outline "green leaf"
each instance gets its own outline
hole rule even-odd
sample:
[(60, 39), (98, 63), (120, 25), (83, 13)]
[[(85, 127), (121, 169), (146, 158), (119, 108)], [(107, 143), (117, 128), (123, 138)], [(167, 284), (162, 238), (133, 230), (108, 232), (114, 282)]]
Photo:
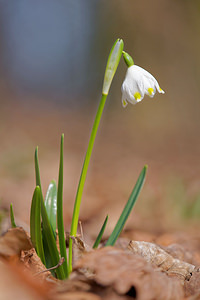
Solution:
[[(38, 145), (35, 150), (35, 170), (36, 182), (36, 186), (40, 186), (40, 190), (41, 188), (41, 184), (40, 175), (39, 167), (38, 156)], [(42, 190), (41, 189), (41, 194), (42, 194)], [(43, 197), (42, 198), (43, 200)]]
[[(53, 265), (50, 254), (49, 250), (48, 243), (45, 237), (46, 237), (43, 231), (43, 230), (42, 228), (43, 243), (44, 251), (46, 266), (47, 269), (50, 269)], [(50, 270), (51, 273), (55, 278), (56, 276), (55, 270)]]
[(108, 219), (108, 215), (107, 215), (103, 224), (99, 233), (93, 246), (94, 249), (97, 248), (102, 238), (103, 234), (105, 230)]
[(56, 182), (52, 180), (48, 188), (45, 199), (45, 205), (48, 217), (51, 225), (54, 232), (55, 234), (56, 232), (56, 227), (57, 209), (57, 191)]
[(106, 244), (106, 246), (113, 246), (115, 243), (122, 230), (133, 207), (138, 197), (143, 185), (145, 179), (147, 168), (145, 165), (142, 171), (139, 176), (135, 186), (123, 211), (115, 227)]
[[(50, 224), (46, 210), (44, 203), (41, 187), (40, 175), (38, 157), (38, 146), (35, 151), (35, 165), (36, 181), (36, 185), (40, 186), (41, 196), (41, 212), (43, 224), (43, 231), (45, 240), (47, 241), (48, 249), (51, 258), (52, 266), (53, 266), (57, 265), (60, 259), (59, 253), (57, 247), (52, 228)], [(61, 266), (60, 265), (56, 270), (56, 272), (58, 279), (65, 279), (65, 275), (62, 264)]]
[(63, 264), (63, 267), (66, 279), (68, 277), (68, 273), (67, 256), (66, 249), (65, 234), (64, 230), (63, 213), (63, 158), (64, 138), (64, 134), (61, 135), (60, 154), (60, 160), (59, 173), (58, 184), (57, 203), (57, 218), (58, 232), (60, 251), (61, 257), (64, 257), (65, 260)]
[(12, 227), (12, 228), (16, 228), (17, 227), (15, 222), (13, 209), (12, 202), (10, 205), (10, 219)]
[(43, 264), (45, 265), (45, 259), (43, 245), (42, 239), (41, 224), (41, 193), (40, 188), (39, 186), (35, 186), (37, 187), (35, 188), (32, 200), (30, 218), (30, 229), (31, 239), (34, 246), (38, 255), (40, 258)]

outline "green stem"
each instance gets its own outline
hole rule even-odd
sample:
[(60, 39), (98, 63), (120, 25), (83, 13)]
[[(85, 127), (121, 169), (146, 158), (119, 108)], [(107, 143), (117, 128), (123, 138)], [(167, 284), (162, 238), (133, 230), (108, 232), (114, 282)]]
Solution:
[[(78, 224), (79, 214), (82, 195), (85, 182), (88, 168), (92, 152), (95, 139), (98, 128), (101, 118), (104, 107), (107, 97), (107, 95), (103, 94), (102, 95), (101, 100), (98, 109), (94, 123), (91, 134), (89, 143), (84, 162), (80, 178), (76, 196), (73, 214), (71, 226), (71, 231), (70, 235), (72, 236), (76, 236)], [(70, 239), (69, 242), (69, 265), (68, 263), (69, 270), (69, 274), (72, 270), (72, 239)]]

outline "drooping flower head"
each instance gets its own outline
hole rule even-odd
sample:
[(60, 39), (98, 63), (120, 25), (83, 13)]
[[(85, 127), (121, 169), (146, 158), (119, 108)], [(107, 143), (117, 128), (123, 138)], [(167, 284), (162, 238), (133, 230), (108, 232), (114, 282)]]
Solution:
[(129, 54), (123, 51), (123, 56), (126, 63), (128, 67), (124, 82), (123, 83), (121, 88), (122, 94), (122, 103), (123, 107), (126, 107), (128, 103), (135, 104), (139, 102), (143, 99), (145, 94), (151, 97), (153, 97), (157, 91), (164, 94), (164, 92), (160, 87), (156, 79), (148, 72), (142, 68), (134, 64), (133, 60)]

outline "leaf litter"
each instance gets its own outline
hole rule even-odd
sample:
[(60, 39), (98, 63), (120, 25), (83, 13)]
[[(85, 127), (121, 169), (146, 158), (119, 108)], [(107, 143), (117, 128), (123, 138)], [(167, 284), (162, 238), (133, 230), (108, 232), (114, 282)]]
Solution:
[[(9, 230), (0, 237), (0, 253), (1, 277), (5, 274), (1, 289), (4, 299), (13, 299), (12, 295), (16, 295), (22, 299), (43, 299), (68, 300), (72, 299), (82, 300), (86, 299), (90, 300), (111, 299), (134, 299), (141, 300), (150, 299), (165, 300), (200, 299), (200, 272), (198, 272), (198, 265), (199, 261), (195, 259), (194, 252), (179, 244), (173, 244), (166, 246), (159, 246), (154, 243), (130, 240), (127, 238), (119, 238), (116, 243), (116, 247), (104, 247), (103, 243), (99, 249), (92, 250), (81, 237), (73, 238), (74, 268), (69, 280), (61, 281), (55, 279), (42, 263), (31, 243), (29, 235), (21, 228), (17, 227)], [(13, 293), (9, 292), (8, 285), (4, 282), (10, 278), (13, 289)], [(25, 292), (26, 297), (22, 296)]]
[(175, 258), (169, 254), (163, 249), (157, 245), (152, 243), (137, 241), (130, 241), (128, 248), (134, 253), (137, 254), (141, 255), (146, 261), (152, 263), (150, 264), (154, 264), (169, 275), (176, 275), (182, 277), (182, 279), (187, 280), (189, 281), (192, 275), (192, 274), (195, 270), (195, 266), (193, 265)]

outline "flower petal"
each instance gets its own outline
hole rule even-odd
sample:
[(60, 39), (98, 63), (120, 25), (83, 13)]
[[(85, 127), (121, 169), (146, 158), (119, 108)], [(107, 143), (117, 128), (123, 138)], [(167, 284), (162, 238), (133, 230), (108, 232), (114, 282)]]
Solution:
[(128, 102), (126, 100), (122, 99), (122, 106), (125, 108), (128, 104)]
[(148, 94), (151, 98), (152, 97), (156, 94), (155, 93), (154, 89), (150, 87), (149, 89), (148, 87)]
[(159, 86), (158, 92), (164, 94), (165, 93), (164, 90), (162, 90)]
[(142, 99), (142, 97), (140, 93), (138, 92), (137, 91), (134, 95), (135, 100), (138, 102), (140, 102)]
[(122, 103), (123, 107), (127, 106), (128, 102), (132, 103), (130, 104), (135, 104), (139, 102), (143, 99), (145, 94), (149, 96), (149, 97), (153, 97), (155, 95), (156, 91), (156, 90), (160, 93), (164, 93), (164, 92), (160, 87), (156, 79), (147, 71), (138, 66), (134, 65), (131, 65), (127, 70), (126, 76), (121, 88), (122, 94)]

